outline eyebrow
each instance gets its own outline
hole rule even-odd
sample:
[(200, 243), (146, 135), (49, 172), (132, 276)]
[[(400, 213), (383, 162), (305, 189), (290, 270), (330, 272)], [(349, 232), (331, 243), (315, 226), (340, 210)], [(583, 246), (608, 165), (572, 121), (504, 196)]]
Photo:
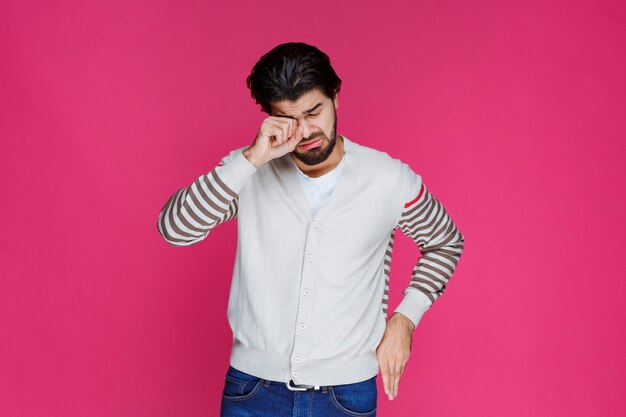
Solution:
[[(320, 102), (313, 107), (309, 109), (304, 111), (303, 114), (307, 114), (311, 113), (316, 110), (320, 105), (324, 104)], [(280, 117), (293, 118), (292, 116), (280, 114), (277, 114), (276, 117)]]

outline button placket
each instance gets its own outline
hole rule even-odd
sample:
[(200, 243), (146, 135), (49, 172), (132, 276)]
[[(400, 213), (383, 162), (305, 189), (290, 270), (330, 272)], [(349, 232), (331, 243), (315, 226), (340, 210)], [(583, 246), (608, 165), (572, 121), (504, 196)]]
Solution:
[(314, 278), (313, 272), (314, 268), (315, 250), (319, 242), (318, 233), (319, 222), (312, 219), (306, 238), (304, 250), (306, 263), (305, 261), (303, 265), (301, 279), (301, 286), (304, 287), (302, 294), (305, 296), (300, 298), (298, 305), (298, 313), (296, 319), (297, 326), (292, 354), (292, 376), (295, 383), (298, 383), (297, 378), (301, 375), (301, 371), (299, 367), (305, 363), (303, 353), (307, 351), (307, 347), (309, 339), (309, 324), (312, 314), (312, 290), (311, 290)]

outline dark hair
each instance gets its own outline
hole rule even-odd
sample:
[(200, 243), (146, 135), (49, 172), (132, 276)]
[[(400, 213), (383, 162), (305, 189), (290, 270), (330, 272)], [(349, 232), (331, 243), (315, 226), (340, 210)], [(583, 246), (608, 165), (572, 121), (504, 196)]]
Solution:
[(246, 82), (256, 103), (261, 105), (261, 109), (270, 115), (270, 103), (284, 100), (295, 101), (309, 91), (317, 87), (321, 89), (327, 97), (332, 98), (341, 90), (341, 81), (330, 64), (330, 59), (326, 54), (314, 46), (299, 42), (290, 42), (278, 45), (260, 58), (253, 68), (251, 74), (247, 77)]

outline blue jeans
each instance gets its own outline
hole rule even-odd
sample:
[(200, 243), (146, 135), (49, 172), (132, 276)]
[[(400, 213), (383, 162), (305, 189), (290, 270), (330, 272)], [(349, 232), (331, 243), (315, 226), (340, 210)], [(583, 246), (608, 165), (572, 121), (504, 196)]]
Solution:
[(229, 366), (226, 376), (222, 396), (220, 417), (364, 417), (376, 417), (377, 393), (376, 376), (364, 381), (351, 384), (328, 386), (321, 386), (319, 390), (309, 389), (302, 391), (292, 391), (282, 382), (267, 380), (253, 376)]

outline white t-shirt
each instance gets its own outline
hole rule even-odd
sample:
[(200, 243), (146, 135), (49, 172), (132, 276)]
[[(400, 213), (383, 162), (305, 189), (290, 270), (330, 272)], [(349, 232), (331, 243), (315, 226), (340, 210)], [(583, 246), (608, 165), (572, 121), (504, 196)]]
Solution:
[(296, 168), (299, 175), (300, 183), (307, 198), (310, 206), (315, 215), (331, 195), (334, 190), (344, 166), (346, 156), (345, 152), (341, 161), (333, 170), (319, 177), (315, 178), (310, 177), (303, 172), (295, 163), (292, 158), (288, 158)]

